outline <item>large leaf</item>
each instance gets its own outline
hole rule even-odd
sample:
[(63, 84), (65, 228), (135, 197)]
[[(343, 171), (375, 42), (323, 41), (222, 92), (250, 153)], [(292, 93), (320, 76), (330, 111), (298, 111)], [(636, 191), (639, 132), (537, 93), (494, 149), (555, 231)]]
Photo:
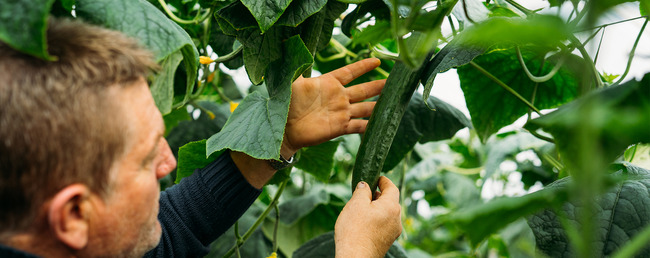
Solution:
[[(650, 221), (650, 177), (650, 171), (628, 164), (624, 164), (622, 169), (612, 175), (627, 177), (625, 181), (619, 183), (595, 199), (597, 212), (595, 218), (598, 230), (595, 234), (593, 248), (592, 253), (600, 257), (610, 256), (647, 226)], [(580, 226), (576, 219), (582, 210), (582, 205), (574, 201), (563, 204), (560, 215), (554, 210), (545, 210), (530, 217), (528, 223), (534, 232), (538, 249), (552, 257), (574, 257), (578, 254), (569, 243), (569, 239), (562, 225), (560, 217), (565, 216), (565, 220), (580, 231)], [(571, 177), (566, 177), (548, 186), (547, 189), (566, 189), (572, 181)], [(650, 253), (650, 247), (647, 246), (638, 253), (639, 257), (648, 257)]]
[[(470, 65), (458, 67), (458, 73), (468, 109), (474, 126), (481, 140), (485, 142), (489, 136), (496, 132), (501, 128), (512, 123), (517, 119), (529, 111), (528, 106), (498, 84)], [(563, 67), (548, 81), (538, 84), (530, 80), (525, 74), (518, 60), (514, 49), (495, 49), (476, 58), (474, 62), (510, 87), (524, 98), (533, 103), (539, 109), (554, 108), (574, 99), (578, 93), (578, 82), (575, 75)], [(534, 72), (542, 71), (538, 74), (548, 74), (556, 64), (547, 60), (543, 65), (537, 53), (522, 49), (522, 55), (529, 70)], [(579, 58), (571, 55), (567, 59)]]
[(262, 34), (274, 25), (285, 11), (292, 1), (293, 0), (241, 0), (242, 3), (248, 8), (255, 18), (260, 27)]
[(334, 155), (339, 145), (339, 141), (329, 141), (315, 146), (304, 148), (301, 151), (300, 158), (294, 166), (311, 174), (319, 180), (326, 183), (328, 182), (334, 165)]
[(328, 0), (293, 0), (293, 1), (278, 20), (275, 24), (279, 25), (296, 27), (312, 15), (318, 12), (327, 4)]
[[(306, 243), (293, 253), (293, 258), (326, 258), (335, 256), (335, 249), (334, 232), (329, 232), (315, 238), (311, 240)], [(390, 248), (385, 256), (387, 258), (405, 258), (407, 257), (406, 253), (402, 247), (395, 242)]]
[(362, 45), (369, 44), (373, 46), (387, 39), (392, 39), (391, 27), (390, 22), (381, 20), (376, 22), (376, 23), (365, 28), (359, 32), (355, 33), (352, 39), (352, 45)]
[(347, 8), (347, 4), (342, 3), (334, 0), (330, 0), (319, 12), (311, 16), (300, 25), (300, 35), (310, 52), (314, 55), (327, 46), (331, 37), (334, 26), (334, 22), (343, 11)]
[(206, 146), (208, 155), (216, 151), (227, 148), (233, 150), (244, 152), (253, 157), (260, 159), (278, 159), (280, 155), (280, 150), (289, 107), (291, 92), (291, 84), (313, 61), (312, 56), (298, 36), (293, 36), (282, 45), (286, 58), (279, 60), (271, 65), (266, 77), (266, 83), (268, 91), (268, 97), (257, 91), (248, 95), (235, 110), (222, 130), (209, 138)]
[(622, 85), (609, 87), (592, 93), (560, 108), (556, 111), (529, 122), (525, 127), (530, 130), (541, 128), (551, 133), (555, 138), (558, 148), (568, 161), (573, 161), (578, 158), (577, 154), (585, 151), (579, 143), (580, 136), (587, 132), (596, 138), (590, 138), (589, 142), (595, 144), (596, 150), (601, 156), (590, 158), (601, 160), (605, 162), (611, 162), (630, 145), (640, 142), (650, 143), (650, 135), (647, 130), (650, 126), (650, 74), (646, 74), (640, 82), (633, 80)]
[(443, 219), (443, 221), (451, 222), (459, 226), (467, 235), (472, 245), (476, 246), (488, 236), (495, 233), (500, 229), (522, 217), (526, 216), (543, 209), (559, 205), (568, 199), (568, 195), (564, 189), (545, 189), (534, 193), (519, 197), (501, 198), (482, 204), (464, 208), (446, 215)]
[[(182, 53), (187, 75), (186, 86), (186, 95), (183, 99), (183, 103), (187, 102), (196, 82), (198, 59), (198, 53), (192, 40), (182, 28), (170, 20), (154, 6), (145, 0), (76, 0), (76, 15), (88, 21), (121, 31), (128, 35), (137, 39), (154, 53), (156, 60), (161, 62), (176, 52)], [(166, 68), (154, 78), (154, 84), (159, 83), (160, 87), (155, 88), (162, 92), (152, 94), (156, 96), (164, 96), (166, 99), (156, 99), (156, 103), (163, 105), (159, 107), (162, 114), (168, 114), (171, 110), (171, 105), (166, 104), (171, 102), (168, 92), (169, 88), (173, 88), (173, 84), (168, 83), (173, 76), (166, 73), (170, 70)]]
[(0, 40), (19, 51), (47, 60), (53, 60), (56, 58), (49, 55), (47, 51), (47, 41), (46, 37), (47, 19), (54, 0), (16, 0), (12, 1), (3, 1), (0, 5)]
[(175, 183), (179, 183), (182, 179), (189, 176), (193, 174), (196, 169), (200, 169), (205, 167), (212, 162), (218, 158), (222, 153), (215, 153), (206, 158), (205, 151), (206, 140), (200, 140), (202, 141), (191, 142), (181, 147), (178, 152), (178, 159), (177, 174), (176, 178)]
[[(282, 42), (295, 33), (290, 29), (286, 27), (278, 26), (273, 27), (263, 34), (258, 28), (250, 26), (250, 22), (237, 17), (245, 17), (251, 14), (244, 9), (242, 11), (237, 2), (217, 12), (220, 18), (217, 19), (222, 31), (226, 34), (236, 36), (237, 40), (244, 46), (243, 53), (244, 62), (249, 78), (253, 84), (257, 85), (261, 84), (268, 69), (269, 64), (279, 59), (282, 55)], [(233, 15), (233, 12), (241, 14), (242, 15)]]
[[(472, 126), (469, 120), (460, 110), (437, 98), (433, 97), (428, 100), (426, 105), (423, 101), (421, 94), (415, 93), (411, 98), (407, 108), (391, 145), (383, 167), (382, 171), (387, 171), (395, 167), (414, 146), (417, 142), (422, 143), (452, 138), (459, 129)], [(431, 106), (435, 106), (437, 110), (431, 110), (425, 105)]]
[[(330, 196), (328, 192), (323, 189), (312, 189), (309, 193), (283, 202), (279, 205), (280, 217), (281, 222), (287, 225), (292, 225), (301, 218), (312, 212), (315, 208), (319, 205), (327, 204), (330, 200)], [(274, 213), (270, 215), (274, 216)]]

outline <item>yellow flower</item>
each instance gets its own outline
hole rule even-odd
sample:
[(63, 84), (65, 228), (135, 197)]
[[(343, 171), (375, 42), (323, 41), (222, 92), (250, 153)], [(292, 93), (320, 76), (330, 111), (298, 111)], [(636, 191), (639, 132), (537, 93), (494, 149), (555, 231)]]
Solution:
[(277, 254), (278, 253), (274, 252), (272, 253), (267, 257), (265, 258), (277, 258)]
[(206, 64), (206, 65), (211, 63), (215, 61), (210, 58), (206, 56), (200, 56), (200, 63), (202, 64)]
[(234, 111), (237, 107), (239, 104), (240, 103), (232, 102), (231, 100), (230, 105), (230, 109), (231, 113), (234, 112)]
[(212, 82), (215, 76), (216, 71), (214, 72), (209, 74), (207, 78), (207, 82), (209, 83)]

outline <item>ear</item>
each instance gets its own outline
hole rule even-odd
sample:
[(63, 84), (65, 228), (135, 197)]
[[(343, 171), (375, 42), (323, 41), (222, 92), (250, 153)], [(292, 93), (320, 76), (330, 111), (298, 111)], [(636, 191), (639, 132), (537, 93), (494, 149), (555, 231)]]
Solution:
[(52, 198), (48, 211), (48, 217), (49, 227), (57, 239), (69, 247), (78, 250), (83, 248), (87, 245), (88, 241), (89, 218), (88, 209), (90, 209), (89, 200), (91, 192), (87, 186), (80, 184), (74, 184), (66, 187), (61, 190)]

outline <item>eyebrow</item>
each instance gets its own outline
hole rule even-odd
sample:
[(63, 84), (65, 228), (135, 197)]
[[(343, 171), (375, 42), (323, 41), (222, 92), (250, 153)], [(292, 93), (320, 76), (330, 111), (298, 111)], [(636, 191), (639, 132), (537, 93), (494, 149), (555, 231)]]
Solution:
[(145, 158), (143, 159), (142, 164), (143, 166), (150, 161), (156, 157), (157, 152), (160, 141), (160, 137), (163, 137), (160, 135), (156, 137), (156, 142), (153, 147), (149, 152)]

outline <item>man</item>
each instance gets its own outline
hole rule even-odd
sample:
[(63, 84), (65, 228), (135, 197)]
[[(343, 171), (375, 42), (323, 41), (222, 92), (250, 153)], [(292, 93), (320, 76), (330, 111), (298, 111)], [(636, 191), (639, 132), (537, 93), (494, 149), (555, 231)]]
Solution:
[[(267, 160), (257, 160), (243, 153), (227, 152), (212, 163), (163, 193), (159, 191), (158, 180), (174, 169), (176, 162), (164, 137), (164, 126), (162, 118), (154, 103), (145, 79), (150, 70), (156, 67), (149, 52), (139, 47), (137, 43), (119, 33), (74, 21), (51, 19), (47, 33), (49, 53), (58, 59), (50, 62), (19, 53), (0, 42), (0, 257), (96, 257), (137, 257), (141, 256), (192, 257), (205, 255), (209, 244), (231, 226), (259, 195), (260, 190), (275, 172)], [(379, 65), (378, 59), (366, 59), (317, 78), (298, 80), (294, 83), (289, 115), (281, 151), (283, 157), (291, 157), (298, 149), (323, 142), (343, 134), (364, 132), (367, 122), (355, 118), (368, 117), (375, 103), (358, 102), (379, 93), (385, 81), (371, 82), (347, 88), (342, 86)], [(384, 176), (379, 183), (381, 193), (375, 201), (367, 184), (360, 184), (338, 218), (335, 229), (336, 257), (382, 257), (401, 232), (399, 190)]]

